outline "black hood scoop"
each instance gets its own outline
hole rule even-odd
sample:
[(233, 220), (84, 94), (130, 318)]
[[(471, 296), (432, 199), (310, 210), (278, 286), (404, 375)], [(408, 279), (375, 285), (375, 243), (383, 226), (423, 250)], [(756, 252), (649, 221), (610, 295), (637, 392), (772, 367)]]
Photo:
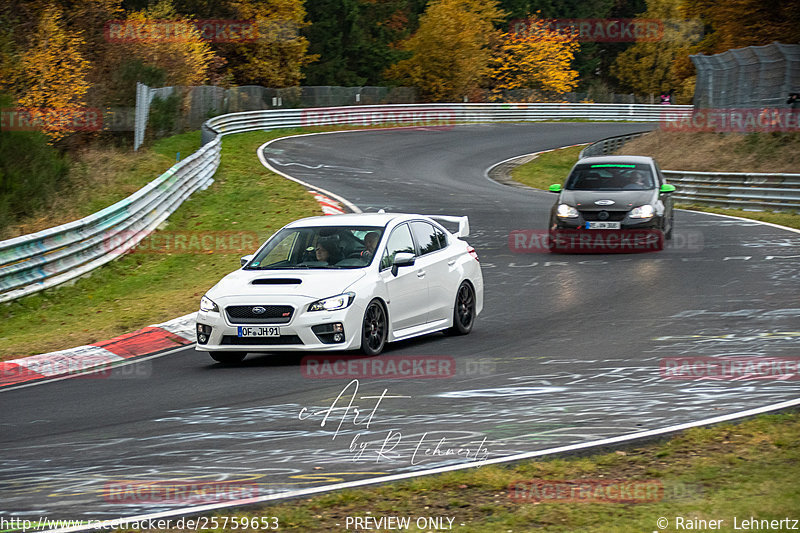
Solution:
[(296, 278), (259, 278), (253, 280), (250, 284), (257, 285), (294, 285), (301, 284), (303, 280)]

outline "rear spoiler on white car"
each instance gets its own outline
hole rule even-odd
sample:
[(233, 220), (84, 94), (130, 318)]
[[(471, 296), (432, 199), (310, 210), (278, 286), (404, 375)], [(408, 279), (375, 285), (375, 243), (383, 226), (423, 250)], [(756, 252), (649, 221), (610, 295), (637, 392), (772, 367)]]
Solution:
[(449, 222), (458, 223), (458, 230), (456, 236), (460, 238), (467, 237), (470, 233), (468, 216), (455, 216), (433, 215), (426, 215), (431, 219), (444, 221)]

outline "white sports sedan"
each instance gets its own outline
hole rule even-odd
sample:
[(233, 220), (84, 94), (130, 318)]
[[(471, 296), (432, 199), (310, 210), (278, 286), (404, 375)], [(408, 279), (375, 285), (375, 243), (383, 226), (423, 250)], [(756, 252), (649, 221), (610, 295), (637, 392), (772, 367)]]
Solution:
[[(372, 213), (311, 217), (292, 222), (278, 231), (252, 255), (241, 257), (242, 268), (228, 275), (208, 291), (202, 299), (196, 321), (197, 350), (207, 351), (214, 360), (225, 363), (238, 363), (250, 352), (359, 350), (368, 355), (380, 354), (387, 343), (443, 330), (456, 334), (468, 334), (483, 306), (483, 278), (476, 251), (461, 239), (469, 234), (468, 218), (387, 213)], [(458, 224), (458, 230), (453, 234), (438, 221)]]

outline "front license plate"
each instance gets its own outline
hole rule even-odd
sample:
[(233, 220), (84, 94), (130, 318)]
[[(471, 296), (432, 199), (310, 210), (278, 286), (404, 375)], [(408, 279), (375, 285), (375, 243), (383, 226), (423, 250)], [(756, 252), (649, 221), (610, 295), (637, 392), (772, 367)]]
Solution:
[(280, 328), (275, 326), (249, 327), (238, 326), (238, 337), (280, 337)]
[(591, 221), (586, 223), (585, 229), (621, 229), (621, 223), (617, 221)]

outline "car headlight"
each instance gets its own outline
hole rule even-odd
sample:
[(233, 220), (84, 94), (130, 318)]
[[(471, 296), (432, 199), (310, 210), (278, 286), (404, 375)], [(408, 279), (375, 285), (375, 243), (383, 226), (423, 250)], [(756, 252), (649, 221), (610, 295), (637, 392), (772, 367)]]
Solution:
[(200, 310), (206, 312), (210, 311), (219, 312), (219, 309), (216, 303), (206, 296), (202, 296), (200, 304)]
[(652, 218), (654, 215), (654, 209), (652, 205), (647, 204), (635, 208), (630, 211), (628, 216), (631, 218), (643, 219)]
[(575, 218), (579, 216), (577, 209), (567, 204), (558, 204), (557, 212), (557, 216), (563, 218)]
[(331, 311), (344, 309), (351, 305), (355, 298), (355, 293), (351, 292), (347, 292), (342, 294), (319, 300), (310, 304), (308, 310), (309, 311)]

